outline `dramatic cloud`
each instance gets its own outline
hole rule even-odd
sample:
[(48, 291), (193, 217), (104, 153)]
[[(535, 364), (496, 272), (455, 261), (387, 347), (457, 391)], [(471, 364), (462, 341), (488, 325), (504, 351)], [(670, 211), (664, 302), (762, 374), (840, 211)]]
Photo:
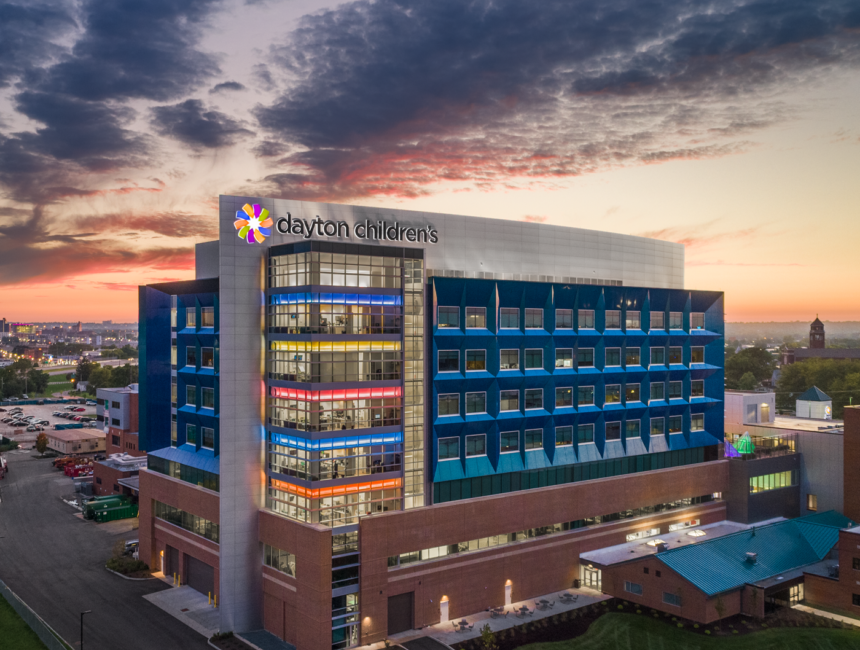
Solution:
[(746, 142), (726, 141), (784, 119), (789, 110), (773, 97), (782, 90), (830, 66), (857, 65), (860, 9), (850, 1), (758, 0), (720, 4), (639, 0), (549, 0), (537, 4), (503, 0), (418, 2), (399, 0), (359, 1), (306, 17), (285, 46), (275, 50), (274, 62), (294, 83), (280, 99), (255, 111), (262, 127), (293, 147), (280, 162), (283, 169), (265, 179), (273, 190), (297, 197), (338, 199), (371, 194), (420, 195), (430, 183), (448, 180), (490, 185), (517, 178), (550, 180), (617, 166), (729, 155), (745, 149)]
[(21, 76), (34, 67), (47, 62), (63, 53), (64, 49), (52, 41), (51, 37), (58, 37), (75, 28), (77, 24), (69, 12), (70, 3), (50, 3), (27, 1), (0, 4), (0, 87), (9, 86), (12, 80)]
[(152, 108), (154, 117), (151, 123), (158, 133), (181, 141), (194, 147), (217, 148), (233, 145), (237, 139), (254, 135), (251, 131), (242, 127), (241, 123), (220, 112), (205, 109), (201, 101), (192, 99), (175, 105)]

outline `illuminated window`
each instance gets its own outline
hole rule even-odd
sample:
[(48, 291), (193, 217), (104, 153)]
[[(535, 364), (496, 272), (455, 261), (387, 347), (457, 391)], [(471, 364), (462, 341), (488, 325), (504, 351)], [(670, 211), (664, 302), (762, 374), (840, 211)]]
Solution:
[(500, 370), (519, 370), (519, 350), (513, 349), (500, 350)]
[(640, 384), (627, 384), (625, 387), (625, 401), (629, 403), (630, 402), (636, 402), (640, 401)]
[(486, 308), (480, 307), (466, 307), (466, 328), (486, 328)]
[(468, 350), (466, 353), (466, 371), (481, 371), (486, 370), (486, 350)]
[(201, 327), (206, 328), (214, 328), (215, 321), (214, 316), (214, 307), (201, 307)]
[(636, 366), (640, 365), (640, 348), (627, 348), (625, 354), (625, 363), (626, 367)]
[(186, 309), (186, 328), (196, 328), (196, 308), (192, 307)]
[(573, 368), (572, 353), (572, 349), (556, 349), (555, 368)]
[(651, 418), (650, 423), (650, 435), (655, 436), (664, 435), (665, 431), (665, 419), (661, 417), (659, 418)]
[(555, 391), (556, 398), (555, 403), (556, 408), (571, 407), (573, 406), (572, 397), (572, 388), (568, 387), (557, 387)]
[(609, 404), (612, 403), (621, 403), (621, 390), (620, 385), (607, 385), (605, 388), (605, 403)]
[(691, 347), (691, 363), (704, 363), (704, 347)]
[(519, 390), (504, 390), (500, 392), (500, 411), (519, 411)]

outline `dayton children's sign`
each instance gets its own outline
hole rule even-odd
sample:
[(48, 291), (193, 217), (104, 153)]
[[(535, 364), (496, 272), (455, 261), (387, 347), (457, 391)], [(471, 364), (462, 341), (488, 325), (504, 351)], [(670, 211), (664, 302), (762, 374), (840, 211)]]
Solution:
[[(382, 241), (427, 243), (434, 244), (438, 242), (438, 235), (437, 230), (429, 226), (419, 227), (401, 225), (397, 222), (391, 223), (382, 220), (374, 222), (366, 221), (354, 225), (353, 230), (356, 238)], [(276, 229), (278, 233), (300, 236), (307, 240), (313, 237), (334, 237), (351, 238), (350, 225), (343, 221), (322, 220), (319, 216), (310, 221), (304, 219), (294, 218), (288, 213), (286, 218), (281, 218), (276, 221)]]

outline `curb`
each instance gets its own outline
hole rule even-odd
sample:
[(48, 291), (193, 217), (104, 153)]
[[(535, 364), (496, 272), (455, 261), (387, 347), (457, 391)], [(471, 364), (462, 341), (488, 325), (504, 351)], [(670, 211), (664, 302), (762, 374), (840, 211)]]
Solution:
[(150, 576), (149, 578), (134, 578), (127, 576), (115, 571), (110, 569), (105, 565), (105, 569), (109, 572), (117, 576), (126, 580), (133, 581), (143, 581), (154, 580), (159, 579), (154, 576)]

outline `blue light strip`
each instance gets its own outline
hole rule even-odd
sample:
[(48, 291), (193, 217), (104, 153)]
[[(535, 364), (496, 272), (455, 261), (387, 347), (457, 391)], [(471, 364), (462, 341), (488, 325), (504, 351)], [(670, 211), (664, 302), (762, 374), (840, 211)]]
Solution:
[(373, 445), (403, 443), (403, 432), (330, 439), (312, 440), (271, 432), (270, 437), (272, 443), (293, 448), (315, 451), (346, 448)]
[(402, 306), (402, 295), (353, 294), (331, 293), (292, 293), (272, 295), (270, 303), (274, 305), (291, 304), (305, 304), (309, 303), (322, 304), (376, 305), (397, 306)]

